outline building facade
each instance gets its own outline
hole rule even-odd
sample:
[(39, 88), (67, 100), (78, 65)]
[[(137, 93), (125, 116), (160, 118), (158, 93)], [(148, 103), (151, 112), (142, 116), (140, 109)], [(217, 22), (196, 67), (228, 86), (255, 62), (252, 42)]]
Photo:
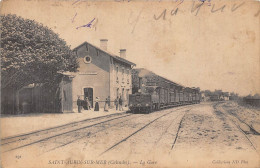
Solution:
[(120, 56), (112, 54), (107, 51), (107, 39), (100, 39), (100, 47), (95, 46), (87, 42), (85, 42), (72, 50), (77, 54), (79, 65), (78, 72), (71, 74), (74, 76), (72, 82), (72, 91), (73, 109), (77, 108), (77, 104), (76, 101), (79, 96), (83, 99), (88, 97), (89, 101), (93, 108), (97, 97), (99, 98), (99, 103), (101, 107), (103, 107), (106, 99), (110, 99), (110, 106), (113, 107), (115, 99), (121, 96), (124, 106), (128, 106), (128, 95), (132, 93), (132, 81), (131, 72), (135, 64), (125, 59), (126, 55), (126, 50), (121, 48), (120, 52)]

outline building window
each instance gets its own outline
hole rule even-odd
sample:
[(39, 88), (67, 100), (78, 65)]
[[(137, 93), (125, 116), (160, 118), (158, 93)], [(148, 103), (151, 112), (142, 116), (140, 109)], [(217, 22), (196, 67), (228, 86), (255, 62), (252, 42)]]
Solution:
[(99, 56), (99, 50), (97, 48), (97, 56)]
[(84, 58), (84, 62), (88, 64), (91, 63), (92, 60), (90, 56), (85, 56)]
[(122, 83), (124, 83), (124, 68), (122, 68)]
[(125, 102), (124, 103), (125, 100), (125, 91), (123, 87), (122, 89), (122, 93), (121, 98), (123, 101), (123, 105)]
[(129, 95), (129, 89), (127, 89), (126, 96), (127, 103), (128, 105)]
[(127, 70), (127, 84), (129, 84), (130, 79), (129, 75), (130, 77), (129, 73), (129, 70)]
[(117, 88), (116, 91), (116, 96), (119, 97), (119, 88)]
[(119, 80), (118, 75), (119, 71), (119, 67), (116, 67), (116, 81), (118, 81)]

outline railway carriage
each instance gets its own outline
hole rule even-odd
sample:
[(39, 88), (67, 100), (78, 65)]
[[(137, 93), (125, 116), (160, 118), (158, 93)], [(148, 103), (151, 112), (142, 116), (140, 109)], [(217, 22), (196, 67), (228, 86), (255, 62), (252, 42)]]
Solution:
[(199, 89), (195, 88), (191, 88), (185, 87), (169, 80), (158, 75), (148, 70), (142, 68), (140, 69), (133, 69), (132, 73), (132, 85), (133, 89), (132, 94), (129, 95), (129, 107), (132, 112), (142, 112), (149, 113), (152, 111), (177, 106), (190, 104), (199, 102)]

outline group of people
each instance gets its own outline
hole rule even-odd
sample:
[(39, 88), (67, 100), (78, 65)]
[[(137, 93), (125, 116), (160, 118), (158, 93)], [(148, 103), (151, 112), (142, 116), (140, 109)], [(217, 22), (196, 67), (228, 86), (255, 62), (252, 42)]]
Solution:
[(122, 96), (118, 97), (114, 100), (115, 107), (116, 105), (116, 110), (123, 111), (123, 101), (121, 97)]
[(91, 110), (91, 105), (89, 100), (88, 97), (84, 97), (86, 98), (83, 100), (80, 99), (80, 96), (78, 96), (77, 103), (78, 108), (78, 112), (81, 113), (82, 108), (85, 110)]
[[(80, 114), (83, 106), (84, 110), (91, 110), (91, 104), (88, 98), (89, 97), (85, 97), (85, 99), (83, 100), (80, 99), (80, 96), (78, 96), (77, 104), (78, 108), (78, 111)], [(123, 101), (121, 97), (122, 96), (118, 97), (114, 100), (115, 107), (116, 105), (116, 110), (123, 111)], [(109, 95), (107, 99), (106, 97), (104, 108), (104, 111), (107, 112), (109, 111), (110, 105), (110, 97)], [(95, 105), (94, 110), (95, 111), (99, 111), (99, 97), (96, 97)]]

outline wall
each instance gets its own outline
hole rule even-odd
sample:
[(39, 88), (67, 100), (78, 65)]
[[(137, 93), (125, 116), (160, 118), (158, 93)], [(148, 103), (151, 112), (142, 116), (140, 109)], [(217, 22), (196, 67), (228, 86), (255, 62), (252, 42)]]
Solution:
[[(110, 92), (110, 82), (109, 76), (110, 66), (110, 56), (109, 56), (105, 53), (97, 49), (93, 46), (89, 44), (87, 46), (85, 45), (80, 46), (77, 50), (77, 53), (79, 64), (78, 72), (74, 74), (75, 76), (73, 79), (72, 87), (73, 97), (73, 109), (77, 108), (77, 97), (80, 96), (83, 100), (84, 91), (83, 89), (88, 87), (93, 88), (93, 98), (99, 97), (100, 103), (100, 108), (103, 108), (105, 99), (109, 96)], [(90, 56), (92, 60), (91, 59), (91, 63), (85, 63), (84, 61), (84, 57), (86, 56)]]
[(16, 92), (15, 90), (11, 88), (7, 88), (3, 89), (1, 87), (1, 114), (16, 114), (16, 103), (15, 105), (16, 97)]
[[(113, 101), (115, 100), (117, 96), (122, 96), (124, 106), (128, 106), (129, 101), (129, 97), (128, 95), (132, 93), (132, 71), (131, 66), (120, 62), (114, 59), (113, 58), (111, 69), (111, 100)], [(114, 105), (114, 103), (113, 103), (110, 105)], [(117, 69), (118, 67), (118, 71), (117, 73)], [(124, 88), (124, 93), (123, 91)]]

